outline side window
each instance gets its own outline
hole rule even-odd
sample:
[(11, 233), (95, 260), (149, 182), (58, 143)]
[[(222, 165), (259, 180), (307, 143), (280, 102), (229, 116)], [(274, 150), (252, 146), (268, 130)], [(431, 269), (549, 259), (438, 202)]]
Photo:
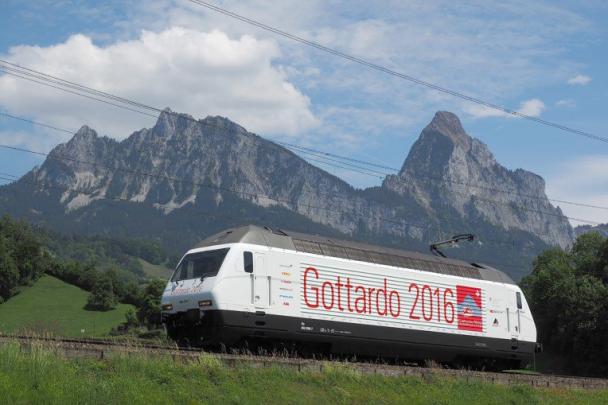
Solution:
[(253, 273), (253, 257), (252, 252), (247, 252), (247, 251), (243, 253), (244, 261), (244, 271), (248, 273)]
[(516, 296), (517, 306), (518, 309), (522, 309), (523, 308), (521, 294), (520, 292), (516, 292)]

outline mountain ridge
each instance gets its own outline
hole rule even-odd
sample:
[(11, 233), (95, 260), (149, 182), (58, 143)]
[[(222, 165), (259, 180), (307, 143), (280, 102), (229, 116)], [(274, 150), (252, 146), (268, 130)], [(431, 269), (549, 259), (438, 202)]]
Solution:
[[(544, 192), (544, 179), (522, 169), (511, 171), (500, 165), (485, 144), (467, 134), (456, 115), (441, 110), (424, 129), (396, 175), (388, 175), (380, 186), (360, 190), (306, 161), (288, 149), (256, 135), (226, 118), (217, 116), (198, 119), (166, 109), (152, 128), (136, 131), (120, 142), (97, 134), (93, 129), (83, 126), (68, 142), (56, 146), (42, 165), (9, 186), (0, 188), (0, 207), (6, 212), (19, 214), (35, 221), (51, 222), (71, 230), (141, 237), (141, 231), (124, 228), (141, 215), (150, 227), (147, 232), (160, 235), (176, 247), (187, 248), (186, 244), (209, 234), (209, 229), (196, 229), (196, 224), (211, 223), (214, 230), (228, 224), (227, 220), (187, 222), (186, 216), (208, 211), (259, 221), (263, 217), (280, 227), (282, 222), (296, 225), (297, 230), (338, 234), (378, 243), (409, 246), (421, 251), (431, 242), (450, 234), (472, 231), (481, 237), (513, 241), (510, 251), (519, 251), (523, 258), (519, 263), (529, 263), (533, 254), (550, 245), (566, 246), (573, 241), (573, 230), (560, 210), (551, 205)], [(181, 243), (177, 235), (168, 235), (166, 222), (178, 219), (189, 230)], [(507, 188), (513, 192), (501, 194), (473, 185), (499, 184), (495, 188)], [(491, 247), (481, 248), (486, 256), (491, 256)], [(518, 205), (532, 206), (529, 211), (519, 209)], [(166, 218), (153, 218), (155, 210)], [(513, 194), (535, 196), (528, 199)]]

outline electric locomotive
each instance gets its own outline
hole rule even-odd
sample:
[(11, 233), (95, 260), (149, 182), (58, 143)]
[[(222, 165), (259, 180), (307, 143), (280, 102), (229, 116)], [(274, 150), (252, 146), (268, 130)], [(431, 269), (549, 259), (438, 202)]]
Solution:
[(251, 225), (223, 231), (206, 239), (184, 255), (167, 285), (162, 298), (162, 318), (170, 337), (194, 345), (231, 347), (247, 342), (273, 342), (292, 343), (330, 353), (418, 360), (433, 359), (440, 362), (454, 362), (462, 359), (491, 361), (506, 367), (515, 367), (530, 360), (538, 347), (535, 323), (522, 291), (506, 274), (487, 265), (318, 236), (270, 229)]

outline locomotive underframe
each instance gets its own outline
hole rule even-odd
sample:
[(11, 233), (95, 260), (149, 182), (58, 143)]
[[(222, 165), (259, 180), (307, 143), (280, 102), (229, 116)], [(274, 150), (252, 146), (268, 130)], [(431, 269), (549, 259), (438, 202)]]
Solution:
[(530, 361), (536, 349), (536, 343), (468, 335), (440, 333), (436, 332), (329, 321), (267, 314), (263, 311), (249, 312), (210, 310), (206, 311), (192, 310), (187, 312), (170, 315), (166, 314), (163, 319), (167, 327), (170, 337), (189, 345), (207, 347), (239, 347), (244, 344), (274, 343), (315, 345), (327, 353), (415, 361), (431, 359), (441, 362), (452, 363), (465, 359), (472, 363), (483, 360), (497, 360), (503, 366), (517, 367)]

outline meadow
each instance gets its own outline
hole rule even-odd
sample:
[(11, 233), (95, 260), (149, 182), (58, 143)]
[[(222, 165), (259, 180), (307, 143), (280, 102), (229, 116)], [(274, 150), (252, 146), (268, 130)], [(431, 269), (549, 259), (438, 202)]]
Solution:
[(467, 404), (475, 403), (492, 404), (584, 404), (608, 402), (608, 391), (592, 391), (534, 388), (527, 386), (502, 386), (447, 378), (426, 380), (414, 377), (385, 377), (378, 375), (363, 375), (343, 364), (327, 365), (323, 372), (302, 372), (278, 367), (264, 368), (253, 368), (249, 366), (227, 367), (210, 355), (202, 355), (197, 361), (177, 362), (168, 357), (147, 357), (142, 354), (112, 354), (102, 360), (82, 358), (68, 359), (42, 348), (35, 347), (23, 352), (17, 344), (8, 344), (0, 347), (0, 396), (4, 403), (91, 404), (125, 403), (134, 404), (205, 404), (228, 403), (251, 404), (317, 404), (321, 403), (358, 404), (370, 403), (379, 404), (399, 403), (408, 404)]
[(132, 306), (119, 303), (115, 309), (108, 311), (92, 311), (84, 309), (87, 302), (88, 292), (50, 276), (42, 276), (33, 286), (26, 288), (19, 294), (0, 305), (0, 333), (24, 333), (49, 334), (67, 337), (98, 337), (107, 336), (112, 328), (125, 321), (125, 314)]

